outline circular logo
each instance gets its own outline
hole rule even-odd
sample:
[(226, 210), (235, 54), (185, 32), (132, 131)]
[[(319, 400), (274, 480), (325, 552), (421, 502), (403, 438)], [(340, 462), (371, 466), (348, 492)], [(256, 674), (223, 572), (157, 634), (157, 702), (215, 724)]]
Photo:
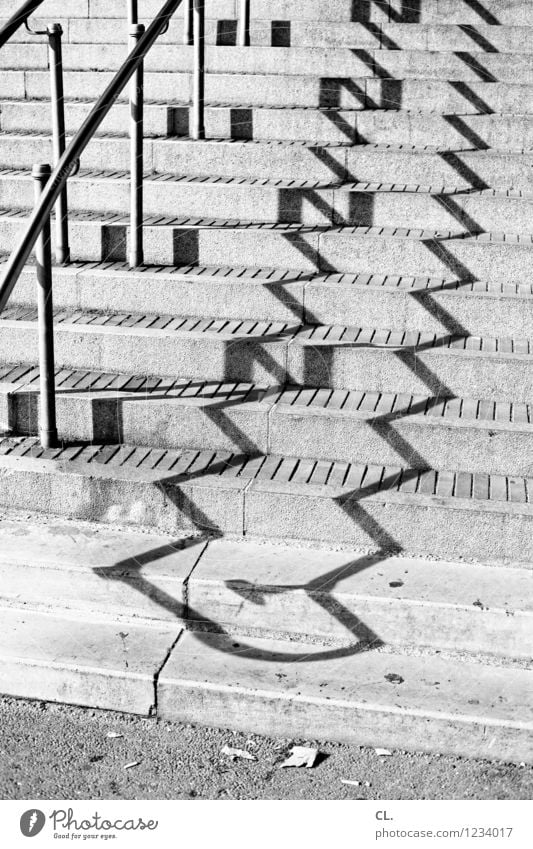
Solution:
[(41, 811), (37, 809), (32, 809), (27, 811), (21, 816), (20, 823), (20, 828), (23, 835), (27, 837), (33, 837), (39, 834), (42, 830), (45, 824), (46, 820), (45, 814)]

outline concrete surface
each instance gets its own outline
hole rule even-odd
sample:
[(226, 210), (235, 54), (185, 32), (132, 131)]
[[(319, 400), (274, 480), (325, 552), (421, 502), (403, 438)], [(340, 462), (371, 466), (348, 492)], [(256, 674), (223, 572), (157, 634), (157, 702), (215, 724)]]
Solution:
[[(259, 736), (101, 712), (4, 698), (0, 700), (0, 797), (4, 799), (214, 799), (223, 800), (246, 799), (530, 799), (533, 792), (533, 768), (456, 757), (394, 752), (392, 757), (378, 757), (373, 749), (319, 742), (322, 757), (314, 769), (278, 769), (292, 745), (299, 741)], [(250, 750), (258, 761), (231, 761), (220, 752), (224, 745)], [(342, 785), (342, 779), (362, 781), (360, 787)], [(135, 769), (124, 770), (124, 764), (140, 761)], [(116, 739), (106, 738), (110, 730), (124, 736)]]

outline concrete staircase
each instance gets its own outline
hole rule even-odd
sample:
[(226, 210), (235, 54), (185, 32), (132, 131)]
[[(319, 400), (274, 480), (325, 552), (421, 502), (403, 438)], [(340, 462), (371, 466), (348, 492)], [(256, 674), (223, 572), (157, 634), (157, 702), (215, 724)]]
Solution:
[[(208, 7), (207, 141), (188, 138), (192, 49), (183, 46), (180, 14), (147, 60), (146, 268), (127, 268), (129, 161), (126, 101), (116, 104), (69, 184), (72, 263), (55, 270), (56, 354), (60, 448), (43, 452), (38, 443), (38, 375), (34, 269), (28, 264), (0, 321), (0, 458), (1, 688), (4, 692), (311, 739), (316, 738), (533, 762), (531, 703), (533, 504), (533, 25), (527, 0), (392, 0), (383, 2), (252, 0), (251, 48), (235, 47), (235, 0), (210, 0)], [(51, 158), (46, 47), (23, 30), (0, 54), (0, 249), (8, 254), (27, 222), (33, 202), (31, 165)], [(47, 0), (42, 20), (63, 23), (68, 129), (75, 131), (127, 51), (122, 0)], [(143, 0), (139, 10), (149, 19), (160, 0)], [(1, 0), (0, 17), (13, 10)]]

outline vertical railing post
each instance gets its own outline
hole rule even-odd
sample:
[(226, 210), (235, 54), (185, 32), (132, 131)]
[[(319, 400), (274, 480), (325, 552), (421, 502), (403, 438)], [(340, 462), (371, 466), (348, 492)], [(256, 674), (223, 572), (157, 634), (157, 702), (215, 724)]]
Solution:
[[(52, 276), (51, 235), (50, 219), (48, 219), (39, 236), (35, 246), (36, 269), (38, 288), (37, 298), (40, 383), (40, 406), (39, 429), (41, 445), (45, 449), (56, 447), (58, 439), (56, 421), (55, 377), (54, 354)], [(34, 181), (36, 205), (51, 175), (50, 164), (38, 164), (33, 167), (32, 174)]]
[[(131, 189), (130, 244), (129, 263), (132, 268), (142, 265), (143, 261), (143, 181), (144, 164), (143, 155), (144, 131), (144, 63), (141, 62), (131, 80), (130, 87), (130, 132), (131, 158), (130, 173)], [(132, 49), (146, 29), (143, 24), (132, 24), (130, 28), (130, 45)]]
[(194, 40), (193, 33), (193, 0), (184, 0), (183, 6), (184, 10), (184, 20), (183, 39), (183, 43), (187, 45), (192, 45)]
[(243, 47), (250, 46), (250, 0), (239, 0), (239, 14), (237, 34), (237, 45)]
[(138, 0), (128, 0), (127, 7), (128, 5), (128, 25), (130, 29), (132, 25), (138, 24)]
[(191, 136), (195, 139), (205, 139), (205, 133), (205, 18), (205, 0), (193, 0), (194, 48), (193, 87), (193, 96), (191, 130)]
[[(65, 151), (65, 122), (62, 47), (62, 37), (63, 31), (60, 23), (54, 23), (48, 27), (47, 32), (49, 40), (50, 69), (51, 73), (51, 93), (53, 150), (54, 162), (56, 165)], [(58, 263), (63, 264), (70, 261), (68, 217), (68, 194), (66, 184), (59, 197), (55, 208), (56, 214), (56, 258)]]

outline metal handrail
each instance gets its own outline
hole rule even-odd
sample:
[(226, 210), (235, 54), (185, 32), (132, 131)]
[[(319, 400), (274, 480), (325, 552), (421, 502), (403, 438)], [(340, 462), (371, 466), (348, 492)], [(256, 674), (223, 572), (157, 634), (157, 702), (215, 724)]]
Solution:
[(58, 197), (67, 181), (72, 169), (124, 88), (140, 65), (162, 31), (166, 29), (171, 18), (183, 0), (166, 0), (161, 10), (141, 37), (78, 131), (55, 167), (48, 182), (32, 215), (26, 231), (7, 262), (4, 276), (0, 284), (0, 312), (4, 309), (16, 283), (45, 224)]
[(5, 44), (20, 27), (26, 22), (28, 18), (45, 0), (27, 0), (7, 22), (0, 30), (0, 48)]

